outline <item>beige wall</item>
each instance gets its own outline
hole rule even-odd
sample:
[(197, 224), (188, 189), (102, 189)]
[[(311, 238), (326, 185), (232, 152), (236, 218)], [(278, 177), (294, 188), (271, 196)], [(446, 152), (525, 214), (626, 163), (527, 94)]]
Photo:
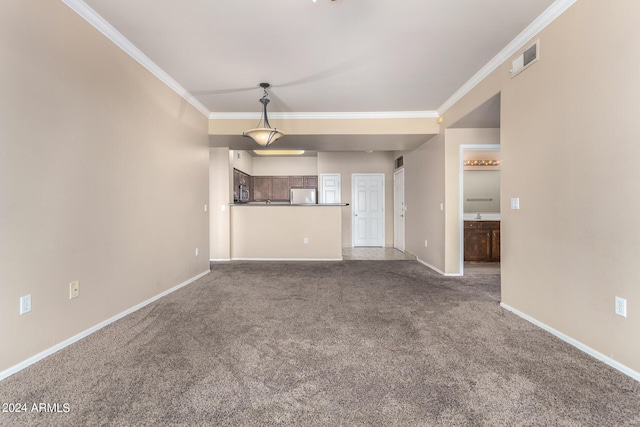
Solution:
[(317, 157), (290, 157), (267, 156), (263, 157), (255, 157), (253, 160), (253, 176), (276, 176), (281, 175), (285, 176), (300, 175), (317, 175), (318, 167), (318, 161)]
[[(336, 135), (344, 134), (359, 135), (382, 134), (436, 134), (439, 129), (436, 118), (386, 118), (364, 119), (274, 119), (270, 120), (271, 125), (283, 131), (285, 135)], [(240, 135), (247, 129), (254, 127), (256, 123), (255, 119), (211, 119), (209, 123), (209, 134), (214, 135)]]
[[(445, 213), (439, 206), (445, 202), (445, 187), (444, 183), (445, 175), (444, 161), (445, 155), (444, 136), (438, 135), (417, 149), (411, 152), (404, 153), (405, 175), (405, 204), (407, 209), (405, 213), (405, 250), (414, 255), (423, 262), (442, 272), (444, 271), (445, 225)], [(427, 239), (427, 247), (423, 244)]]
[[(352, 195), (352, 174), (361, 173), (385, 173), (385, 246), (393, 246), (393, 181), (394, 157), (392, 152), (375, 152), (371, 153), (357, 152), (319, 152), (318, 157), (318, 173), (341, 173), (341, 193), (342, 203), (351, 203)], [(346, 247), (352, 246), (352, 213), (351, 206), (342, 208), (342, 215), (343, 231), (342, 244)]]
[[(231, 251), (233, 259), (311, 259), (338, 260), (342, 259), (341, 231), (341, 207), (331, 206), (275, 206), (237, 205), (231, 207)], [(308, 239), (305, 245), (304, 238)]]
[[(61, 2), (25, 0), (0, 3), (0, 94), (0, 269), (0, 372), (209, 269), (208, 214), (203, 211), (208, 199), (208, 119), (180, 98)], [(19, 297), (32, 294), (32, 312), (19, 316)], [(69, 282), (80, 281), (80, 297), (69, 300)]]
[(239, 170), (247, 174), (252, 175), (254, 174), (253, 169), (253, 156), (246, 151), (242, 150), (231, 150), (231, 167)]
[[(635, 165), (640, 157), (640, 128), (635, 124), (640, 105), (640, 39), (637, 35), (637, 18), (640, 14), (640, 1), (624, 0), (618, 2), (578, 1), (539, 34), (541, 59), (512, 80), (509, 75), (510, 58), (444, 114), (444, 124), (454, 123), (497, 93), (501, 92), (501, 136), (502, 302), (633, 370), (640, 372), (640, 315), (640, 294), (635, 265), (640, 248), (640, 230), (635, 225), (635, 212), (640, 211), (640, 200), (637, 196), (640, 169)], [(628, 299), (628, 318), (614, 315), (615, 295)], [(444, 132), (448, 169), (457, 154), (449, 153), (451, 130)], [(457, 215), (451, 200), (447, 189), (447, 219)], [(509, 210), (511, 197), (520, 197), (521, 210)], [(460, 251), (446, 252), (447, 262)], [(446, 243), (458, 241), (448, 233)], [(407, 235), (420, 231), (407, 228)]]
[(210, 216), (209, 245), (210, 243), (210, 258), (214, 260), (226, 260), (230, 259), (230, 218), (229, 205), (232, 201), (232, 192), (231, 188), (233, 177), (232, 167), (230, 169), (230, 150), (227, 148), (211, 148), (209, 160), (209, 186)]

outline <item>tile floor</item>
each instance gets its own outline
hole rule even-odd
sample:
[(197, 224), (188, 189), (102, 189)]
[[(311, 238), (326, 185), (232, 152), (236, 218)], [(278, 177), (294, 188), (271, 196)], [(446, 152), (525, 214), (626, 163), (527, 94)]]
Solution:
[[(346, 260), (415, 260), (414, 256), (402, 252), (394, 248), (366, 247), (358, 247), (354, 248), (346, 247), (343, 250), (343, 258)], [(500, 263), (476, 263), (464, 262), (464, 274), (500, 274)]]
[(343, 256), (344, 260), (415, 260), (415, 257), (404, 253), (394, 248), (366, 247), (357, 247), (355, 248), (347, 247), (343, 249)]
[(500, 263), (474, 263), (464, 262), (464, 274), (500, 274), (501, 272), (500, 267)]

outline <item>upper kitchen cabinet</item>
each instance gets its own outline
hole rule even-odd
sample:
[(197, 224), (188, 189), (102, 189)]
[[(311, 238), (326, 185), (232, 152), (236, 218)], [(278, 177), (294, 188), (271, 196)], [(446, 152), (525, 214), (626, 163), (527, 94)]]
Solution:
[(279, 201), (288, 201), (290, 198), (290, 188), (318, 188), (318, 176), (256, 176), (251, 177), (252, 183), (252, 200), (257, 201), (264, 201), (268, 200)]
[(304, 188), (318, 188), (318, 177), (316, 176), (304, 176)]
[(318, 176), (290, 176), (290, 188), (318, 188)]
[(290, 196), (290, 177), (286, 176), (282, 177), (274, 176), (272, 179), (272, 193), (270, 199), (280, 201), (289, 200)]
[(237, 201), (239, 198), (239, 186), (244, 185), (250, 188), (251, 184), (251, 180), (249, 175), (245, 174), (245, 173), (234, 168), (233, 171), (233, 191), (234, 201)]
[(252, 177), (253, 183), (253, 199), (256, 201), (264, 201), (268, 200), (272, 198), (272, 177), (262, 176)]
[(290, 179), (290, 187), (293, 188), (304, 188), (305, 186), (305, 177), (303, 176), (291, 176)]

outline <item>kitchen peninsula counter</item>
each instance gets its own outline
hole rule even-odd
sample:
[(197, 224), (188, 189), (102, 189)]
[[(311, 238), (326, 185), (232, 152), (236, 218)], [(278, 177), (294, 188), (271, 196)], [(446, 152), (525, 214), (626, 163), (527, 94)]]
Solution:
[(324, 207), (345, 206), (349, 206), (349, 203), (323, 204), (291, 204), (287, 202), (274, 202), (270, 203), (262, 202), (247, 202), (243, 203), (235, 203), (228, 205), (231, 206), (290, 206), (315, 207)]
[(342, 208), (349, 204), (308, 204), (292, 205), (288, 203), (249, 203), (230, 204), (231, 236), (231, 258), (235, 260), (342, 260)]

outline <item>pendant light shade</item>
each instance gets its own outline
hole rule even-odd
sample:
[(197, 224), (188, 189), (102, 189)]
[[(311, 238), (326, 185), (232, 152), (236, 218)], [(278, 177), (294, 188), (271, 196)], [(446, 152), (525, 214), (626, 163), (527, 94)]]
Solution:
[(261, 83), (260, 85), (264, 90), (263, 97), (258, 101), (263, 104), (262, 116), (257, 127), (243, 132), (243, 136), (251, 138), (258, 144), (265, 147), (268, 146), (283, 135), (283, 133), (275, 128), (271, 128), (268, 120), (267, 111), (267, 105), (270, 101), (266, 90), (271, 85), (268, 83)]

